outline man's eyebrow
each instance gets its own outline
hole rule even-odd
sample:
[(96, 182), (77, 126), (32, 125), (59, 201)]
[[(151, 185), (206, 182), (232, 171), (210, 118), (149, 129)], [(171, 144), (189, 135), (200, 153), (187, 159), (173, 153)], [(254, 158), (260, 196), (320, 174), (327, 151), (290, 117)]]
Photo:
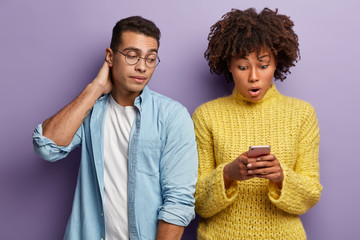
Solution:
[[(134, 47), (130, 47), (132, 46), (126, 48), (122, 51), (135, 51), (140, 53), (141, 51), (142, 53), (142, 50), (138, 48)], [(157, 54), (158, 50), (156, 49), (149, 49), (147, 52), (147, 53), (156, 52)]]

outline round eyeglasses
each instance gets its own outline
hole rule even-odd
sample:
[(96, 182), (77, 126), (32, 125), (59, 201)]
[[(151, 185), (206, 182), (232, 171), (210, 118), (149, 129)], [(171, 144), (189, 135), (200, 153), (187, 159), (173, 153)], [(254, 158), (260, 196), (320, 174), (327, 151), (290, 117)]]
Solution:
[(147, 67), (154, 68), (160, 63), (160, 58), (156, 55), (158, 54), (151, 54), (146, 56), (145, 58), (139, 56), (141, 55), (136, 51), (134, 51), (132, 50), (126, 53), (124, 53), (116, 49), (115, 50), (115, 51), (121, 53), (124, 57), (125, 55), (125, 60), (129, 65), (133, 65), (137, 64), (140, 60), (140, 59), (144, 59)]

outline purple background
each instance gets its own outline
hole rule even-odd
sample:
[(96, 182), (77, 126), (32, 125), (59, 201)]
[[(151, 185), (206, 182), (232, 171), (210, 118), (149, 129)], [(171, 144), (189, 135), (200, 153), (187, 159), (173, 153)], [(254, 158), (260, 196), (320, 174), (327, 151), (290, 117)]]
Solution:
[[(161, 62), (149, 84), (152, 89), (176, 99), (186, 106), (191, 114), (201, 103), (231, 92), (231, 85), (226, 85), (221, 77), (212, 76), (203, 57), (210, 26), (233, 7), (242, 9), (253, 7), (259, 10), (266, 6), (291, 16), (295, 23), (295, 31), (299, 34), (302, 58), (286, 81), (276, 83), (282, 93), (309, 101), (317, 110), (321, 133), (320, 160), (321, 182), (324, 188), (320, 202), (302, 217), (309, 240), (328, 239), (358, 239), (360, 234), (359, 221), (360, 214), (358, 176), (360, 166), (359, 151), (359, 109), (360, 97), (358, 91), (360, 87), (360, 30), (357, 17), (360, 4), (356, 1), (323, 0), (315, 1), (270, 1), (230, 0), (164, 1), (66, 0), (59, 1), (39, 0), (28, 1), (0, 0), (0, 89), (1, 118), (0, 131), (1, 135), (0, 188), (0, 239), (61, 239), (70, 211), (76, 180), (80, 153), (77, 149), (65, 160), (52, 164), (39, 159), (33, 151), (31, 135), (35, 126), (67, 104), (94, 78), (104, 58), (104, 51), (109, 45), (113, 25), (121, 18), (133, 15), (141, 15), (154, 21), (162, 31), (160, 51)], [(186, 230), (183, 239), (195, 239), (196, 220)]]

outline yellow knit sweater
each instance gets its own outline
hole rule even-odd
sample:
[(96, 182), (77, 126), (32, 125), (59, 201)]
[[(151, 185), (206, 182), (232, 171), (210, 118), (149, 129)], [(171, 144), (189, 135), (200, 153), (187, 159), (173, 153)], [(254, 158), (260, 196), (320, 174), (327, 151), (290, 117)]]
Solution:
[[(248, 240), (271, 239), (281, 240), (286, 239), (292, 239), (296, 240), (307, 239), (299, 215), (305, 213), (318, 202), (322, 189), (319, 180), (318, 151), (319, 147), (319, 131), (315, 112), (311, 105), (301, 100), (284, 96), (279, 93), (273, 83), (262, 100), (258, 102), (249, 102), (235, 89), (232, 95), (214, 100), (204, 104), (197, 109), (193, 115), (199, 155), (199, 178), (195, 195), (196, 201), (196, 211), (201, 217), (198, 230), (198, 239), (214, 240), (231, 239), (244, 239)], [(223, 167), (248, 149), (250, 145), (270, 145), (272, 154), (276, 156), (280, 162), (284, 173), (284, 178), (281, 191), (275, 184), (265, 179), (256, 178), (244, 181), (233, 182), (229, 189), (225, 190), (223, 178)]]

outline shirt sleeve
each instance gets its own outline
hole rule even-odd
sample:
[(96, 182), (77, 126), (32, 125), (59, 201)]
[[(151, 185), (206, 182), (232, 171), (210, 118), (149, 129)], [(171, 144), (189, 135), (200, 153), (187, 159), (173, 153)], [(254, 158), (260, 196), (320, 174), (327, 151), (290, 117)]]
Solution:
[(195, 196), (196, 200), (195, 204), (196, 212), (201, 216), (205, 218), (209, 218), (227, 207), (235, 200), (238, 195), (238, 181), (233, 181), (229, 188), (225, 190), (225, 186), (223, 178), (223, 169), (226, 164), (221, 164), (217, 166), (214, 155), (214, 147), (210, 124), (207, 121), (212, 118), (207, 117), (205, 112), (198, 108), (193, 115), (194, 124), (199, 156), (199, 172), (198, 170), (199, 177), (196, 188), (196, 192)]
[(52, 162), (65, 158), (73, 149), (80, 145), (81, 141), (82, 131), (83, 128), (81, 124), (81, 126), (77, 131), (74, 137), (69, 145), (65, 146), (59, 146), (53, 142), (53, 141), (48, 138), (44, 137), (43, 134), (42, 124), (39, 124), (35, 129), (32, 136), (33, 140), (33, 144), (35, 152), (42, 158), (45, 160)]
[(174, 113), (176, 113), (168, 119), (166, 144), (162, 153), (160, 165), (160, 177), (163, 201), (163, 205), (160, 207), (158, 219), (179, 226), (186, 226), (195, 218), (194, 203), (195, 202), (194, 195), (197, 178), (198, 158), (193, 123), (189, 114), (185, 108), (182, 107)]
[(305, 213), (319, 201), (322, 189), (319, 178), (319, 163), (318, 159), (319, 149), (319, 142), (320, 138), (319, 133), (318, 123), (314, 109), (310, 106), (304, 115), (303, 119), (303, 123), (301, 127), (300, 136), (298, 146), (298, 156), (296, 160), (296, 165), (294, 169), (291, 169), (286, 166), (282, 166), (284, 177), (281, 191), (276, 184), (269, 182), (269, 198), (279, 208), (289, 213), (299, 215)]

